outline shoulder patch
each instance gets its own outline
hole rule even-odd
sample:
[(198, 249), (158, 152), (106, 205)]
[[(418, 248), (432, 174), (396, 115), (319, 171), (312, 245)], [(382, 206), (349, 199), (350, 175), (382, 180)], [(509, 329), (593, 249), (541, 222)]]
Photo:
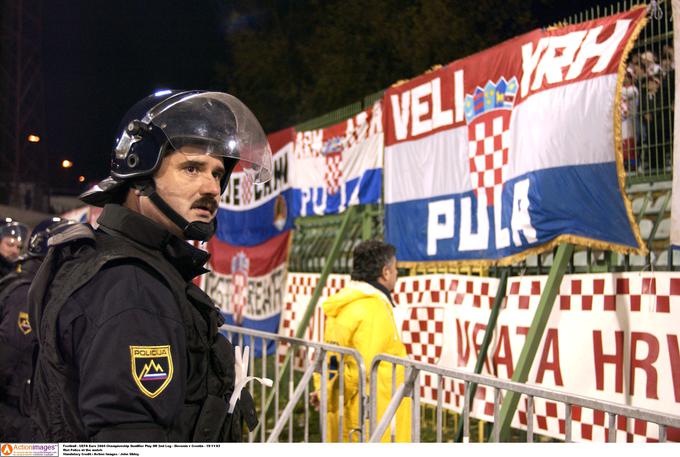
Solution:
[(150, 398), (154, 398), (160, 394), (171, 382), (173, 375), (173, 363), (171, 353), (171, 347), (168, 345), (164, 346), (130, 346), (131, 366), (131, 374), (136, 384), (144, 395)]
[(29, 317), (28, 313), (24, 312), (19, 312), (18, 319), (18, 326), (21, 331), (24, 335), (26, 335), (30, 333), (32, 329), (29, 321)]

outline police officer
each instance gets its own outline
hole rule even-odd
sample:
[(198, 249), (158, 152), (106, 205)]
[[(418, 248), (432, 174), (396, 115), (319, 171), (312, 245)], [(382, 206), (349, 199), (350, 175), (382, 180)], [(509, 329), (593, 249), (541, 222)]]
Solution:
[(203, 272), (209, 254), (186, 241), (207, 241), (214, 233), (219, 199), (237, 162), (259, 183), (271, 178), (271, 151), (259, 122), (242, 102), (225, 93), (197, 91), (163, 91), (139, 101), (124, 116), (112, 153), (110, 177), (80, 197), (84, 202), (104, 207), (95, 233), (82, 224), (51, 239), (49, 253), (31, 287), (30, 299), (40, 342), (33, 385), (33, 416), (47, 441), (156, 441), (239, 441), (241, 415), (251, 428), (257, 423), (251, 398), (244, 389), (233, 413), (228, 415), (228, 402), (234, 387), (234, 348), (218, 331), (224, 320), (208, 296), (191, 282)]
[(42, 221), (31, 232), (26, 253), (17, 260), (17, 270), (0, 279), (0, 439), (6, 441), (30, 441), (36, 439), (37, 429), (35, 425), (30, 419), (30, 382), (32, 371), (32, 360), (36, 343), (35, 334), (32, 329), (29, 317), (27, 298), (30, 284), (47, 251), (47, 240), (49, 235), (74, 223), (55, 217)]
[(0, 226), (0, 278), (1, 278), (14, 270), (14, 263), (20, 254), (25, 240), (28, 233), (28, 226), (10, 219), (3, 222)]

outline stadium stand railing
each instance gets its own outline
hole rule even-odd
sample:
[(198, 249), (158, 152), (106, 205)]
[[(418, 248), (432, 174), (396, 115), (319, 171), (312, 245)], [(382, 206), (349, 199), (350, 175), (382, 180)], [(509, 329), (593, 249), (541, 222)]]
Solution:
[[(357, 417), (367, 418), (366, 369), (361, 355), (353, 349), (272, 334), (228, 325), (224, 325), (222, 329), (234, 344), (242, 347), (248, 345), (267, 349), (262, 352), (259, 365), (255, 360), (255, 351), (251, 351), (248, 367), (248, 376), (266, 378), (273, 375), (273, 390), (269, 390), (262, 384), (258, 390), (253, 382), (249, 384), (250, 393), (258, 406), (259, 414), (259, 425), (249, 433), (248, 441), (273, 442), (285, 441), (292, 442), (329, 441), (331, 431), (327, 422), (329, 404), (343, 405), (345, 396), (349, 397), (345, 383), (344, 371), (346, 359), (353, 359), (357, 370), (358, 387), (355, 393), (359, 397)], [(367, 420), (361, 420), (358, 428), (348, 430), (349, 437), (361, 442), (367, 439)], [(332, 429), (336, 436), (342, 436), (347, 425), (343, 408), (336, 408), (337, 429)], [(314, 411), (310, 402), (310, 392), (319, 391), (318, 413)], [(320, 382), (321, 379), (329, 379), (328, 383)]]
[[(410, 397), (413, 405), (412, 424), (412, 440), (420, 443), (420, 415), (418, 414), (420, 399), (420, 374), (428, 373), (437, 377), (437, 416), (441, 418), (442, 402), (442, 378), (456, 379), (469, 384), (485, 386), (493, 390), (493, 403), (492, 411), (496, 425), (500, 422), (500, 416), (502, 392), (515, 392), (526, 397), (527, 401), (526, 422), (526, 442), (534, 442), (534, 425), (535, 419), (534, 404), (536, 397), (564, 405), (565, 413), (564, 417), (565, 441), (572, 442), (572, 409), (577, 408), (584, 408), (606, 413), (608, 417), (606, 442), (617, 442), (617, 432), (626, 432), (620, 429), (617, 417), (621, 417), (658, 424), (658, 442), (665, 442), (667, 427), (680, 428), (680, 417), (585, 397), (529, 385), (471, 373), (463, 370), (441, 368), (437, 366), (402, 358), (382, 354), (375, 357), (370, 369), (370, 381), (371, 391), (368, 398), (374, 399), (378, 367), (381, 362), (403, 367), (407, 373), (404, 384), (393, 391), (392, 399), (382, 418), (376, 417), (376, 401), (369, 401), (370, 433), (370, 442), (376, 442), (388, 429), (397, 407), (403, 398)], [(463, 426), (463, 442), (470, 442), (470, 413), (472, 406), (470, 395), (471, 389), (466, 388), (462, 414)], [(489, 438), (494, 442), (501, 441), (500, 427), (494, 427), (493, 432)], [(436, 442), (442, 442), (441, 420), (437, 420)]]
[[(620, 419), (644, 421), (658, 425), (658, 442), (666, 441), (666, 427), (680, 428), (680, 417), (515, 382), (386, 355), (378, 355), (370, 368), (370, 378), (366, 377), (366, 369), (360, 354), (352, 349), (281, 336), (238, 327), (224, 325), (222, 329), (239, 346), (258, 344), (268, 350), (263, 352), (258, 364), (253, 351), (250, 355), (247, 376), (275, 378), (273, 390), (251, 384), (248, 388), (259, 409), (259, 426), (248, 434), (249, 442), (331, 442), (332, 438), (327, 420), (329, 406), (334, 404), (342, 405), (347, 392), (344, 382), (344, 360), (353, 357), (358, 368), (358, 417), (364, 418), (359, 428), (348, 430), (349, 439), (359, 441), (377, 441), (390, 427), (396, 409), (403, 398), (412, 398), (411, 438), (413, 442), (444, 442), (443, 398), (442, 387), (444, 378), (466, 382), (465, 393), (461, 417), (464, 442), (469, 442), (471, 434), (471, 383), (493, 390), (493, 423), (498, 423), (503, 392), (515, 392), (526, 397), (526, 442), (534, 442), (535, 398), (565, 405), (563, 415), (554, 419), (564, 421), (564, 441), (572, 442), (572, 421), (575, 408), (592, 410), (607, 414), (606, 442), (616, 442), (622, 431)], [(393, 396), (383, 416), (378, 418), (376, 400), (377, 371), (381, 363), (391, 364), (393, 372), (398, 365), (405, 368), (405, 382), (399, 386), (393, 385)], [(430, 373), (436, 380), (435, 387), (437, 402), (435, 407), (436, 423), (424, 425), (430, 432), (426, 440), (422, 440), (423, 422), (420, 398), (421, 393), (420, 376)], [(501, 438), (498, 426), (485, 436), (483, 422), (477, 422), (479, 441), (499, 442)], [(343, 408), (337, 408), (335, 437), (342, 436), (346, 425)], [(319, 391), (319, 404), (316, 412), (310, 402), (310, 392)], [(336, 380), (331, 390), (318, 379)], [(370, 392), (366, 387), (365, 379), (369, 379)], [(389, 435), (394, 440), (395, 434), (393, 428)]]

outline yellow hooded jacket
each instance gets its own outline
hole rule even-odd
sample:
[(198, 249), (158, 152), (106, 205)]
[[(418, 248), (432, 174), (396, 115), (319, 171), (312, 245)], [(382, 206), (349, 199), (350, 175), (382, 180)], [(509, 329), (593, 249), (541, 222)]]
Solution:
[[(374, 357), (379, 354), (387, 354), (400, 357), (407, 357), (406, 349), (400, 339), (391, 304), (383, 292), (365, 282), (352, 281), (348, 286), (322, 303), (325, 317), (324, 342), (356, 349), (362, 356), (366, 369), (366, 393), (370, 396), (370, 368)], [(343, 441), (348, 441), (348, 430), (359, 428), (358, 407), (359, 402), (358, 389), (358, 368), (355, 360), (351, 357), (344, 357), (344, 382), (345, 386), (343, 422)], [(392, 364), (384, 362), (378, 368), (377, 402), (378, 413), (376, 424), (380, 421), (388, 405), (392, 395)], [(395, 438), (396, 442), (411, 442), (411, 399), (404, 399), (398, 409), (393, 424), (396, 428)], [(331, 441), (337, 441), (338, 428), (337, 419), (337, 394), (338, 384), (333, 381), (329, 385), (329, 396), (328, 435)], [(397, 367), (395, 388), (405, 381), (403, 367)], [(382, 437), (382, 442), (389, 442), (391, 438), (390, 426)]]

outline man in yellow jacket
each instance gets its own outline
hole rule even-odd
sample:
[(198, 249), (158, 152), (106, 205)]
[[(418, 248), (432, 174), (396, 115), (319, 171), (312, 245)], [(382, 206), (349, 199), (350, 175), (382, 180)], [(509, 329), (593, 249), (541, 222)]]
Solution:
[[(324, 342), (354, 348), (361, 354), (367, 370), (366, 389), (370, 393), (370, 368), (376, 354), (387, 354), (400, 357), (407, 357), (406, 350), (400, 338), (393, 311), (394, 304), (391, 295), (398, 277), (395, 246), (374, 240), (362, 242), (354, 249), (352, 279), (348, 286), (326, 300), (323, 304), (325, 319)], [(353, 357), (344, 357), (344, 384), (343, 441), (356, 441), (357, 434), (350, 432), (359, 428), (358, 367)], [(411, 442), (411, 399), (404, 399), (398, 409), (392, 424), (381, 438), (383, 442), (391, 442), (391, 428), (396, 427), (395, 440), (399, 442)], [(392, 397), (392, 364), (384, 362), (378, 368), (377, 405), (378, 413), (376, 424), (380, 421)], [(339, 383), (335, 382), (337, 377), (333, 375), (329, 382), (328, 433), (329, 441), (338, 441), (338, 395)], [(403, 367), (397, 367), (395, 387), (404, 382)], [(313, 401), (318, 399), (318, 393), (314, 396)]]

